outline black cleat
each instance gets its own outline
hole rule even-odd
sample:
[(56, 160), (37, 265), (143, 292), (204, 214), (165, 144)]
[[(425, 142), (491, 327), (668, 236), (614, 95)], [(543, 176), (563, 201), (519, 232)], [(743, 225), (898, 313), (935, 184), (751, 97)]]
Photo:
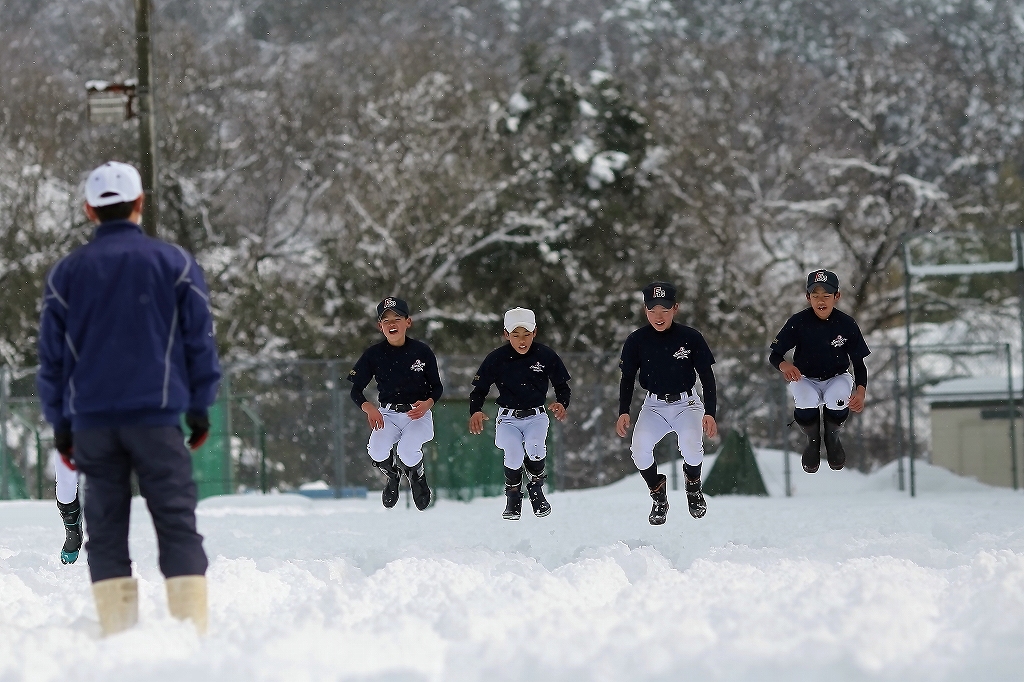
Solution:
[(521, 516), (523, 493), (521, 488), (521, 484), (513, 485), (506, 484), (505, 488), (506, 502), (506, 507), (501, 517), (508, 520), (519, 520)]
[(399, 492), (401, 476), (399, 471), (395, 465), (393, 458), (389, 458), (381, 462), (374, 462), (374, 466), (388, 479), (382, 493), (382, 503), (385, 508), (393, 508), (396, 504), (399, 498)]
[(551, 507), (544, 494), (543, 487), (546, 476), (543, 470), (537, 475), (527, 471), (527, 489), (534, 514), (538, 517), (545, 517), (551, 513)]
[(846, 456), (845, 449), (839, 437), (842, 427), (842, 423), (836, 423), (827, 416), (824, 419), (824, 442), (828, 464), (832, 470), (840, 470), (844, 468), (846, 460)]
[(403, 467), (407, 476), (409, 481), (414, 503), (417, 509), (421, 511), (426, 509), (430, 505), (431, 499), (431, 491), (425, 477), (424, 465), (422, 461), (413, 467)]
[(706, 514), (707, 508), (706, 501), (702, 493), (701, 482), (700, 477), (693, 481), (686, 479), (685, 486), (689, 511), (692, 517), (696, 519), (702, 518)]
[(64, 522), (66, 537), (61, 553), (61, 562), (66, 565), (75, 563), (79, 555), (83, 540), (82, 529), (82, 517), (80, 503), (77, 497), (72, 503), (65, 504), (57, 502), (58, 508)]
[(669, 506), (666, 487), (667, 477), (663, 474), (659, 474), (659, 482), (650, 492), (653, 501), (652, 508), (649, 518), (650, 525), (661, 525), (666, 522)]
[(816, 418), (815, 422), (807, 423), (796, 422), (808, 437), (808, 443), (803, 452), (802, 457), (802, 466), (805, 472), (810, 473), (814, 473), (818, 470), (820, 463), (820, 452), (822, 440), (820, 420)]

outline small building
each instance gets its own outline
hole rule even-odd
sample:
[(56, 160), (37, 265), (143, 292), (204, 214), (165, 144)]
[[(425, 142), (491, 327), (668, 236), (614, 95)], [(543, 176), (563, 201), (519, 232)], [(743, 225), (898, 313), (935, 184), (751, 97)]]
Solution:
[[(924, 396), (930, 407), (931, 437), (931, 462), (962, 476), (971, 477), (990, 485), (1008, 487), (1014, 486), (1014, 464), (1012, 454), (1010, 431), (1009, 387), (1004, 376), (959, 378), (944, 381), (925, 389)], [(1024, 454), (1024, 421), (1021, 417), (1021, 379), (1014, 377), (1014, 420), (1018, 464)]]

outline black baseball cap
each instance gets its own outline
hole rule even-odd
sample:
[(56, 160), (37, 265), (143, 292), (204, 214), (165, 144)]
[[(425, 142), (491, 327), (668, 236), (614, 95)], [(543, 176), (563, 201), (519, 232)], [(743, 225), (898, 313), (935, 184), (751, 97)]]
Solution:
[(655, 281), (643, 288), (644, 304), (648, 310), (653, 309), (656, 305), (661, 305), (666, 308), (671, 308), (676, 302), (676, 289), (671, 283), (659, 281)]
[(393, 297), (389, 297), (384, 299), (378, 304), (376, 309), (378, 322), (382, 318), (385, 313), (389, 311), (393, 311), (404, 317), (409, 317), (410, 315), (408, 304), (403, 300)]
[(830, 271), (821, 269), (812, 272), (807, 276), (806, 290), (809, 294), (817, 286), (821, 286), (827, 293), (834, 294), (839, 291), (839, 280), (836, 274)]

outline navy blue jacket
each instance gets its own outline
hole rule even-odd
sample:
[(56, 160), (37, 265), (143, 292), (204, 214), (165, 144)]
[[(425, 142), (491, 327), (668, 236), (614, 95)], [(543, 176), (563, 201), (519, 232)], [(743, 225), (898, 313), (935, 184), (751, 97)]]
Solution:
[(123, 425), (178, 425), (183, 411), (205, 413), (216, 397), (220, 375), (208, 291), (199, 265), (185, 249), (145, 236), (139, 226), (129, 221), (110, 221), (97, 227), (92, 240), (57, 263), (47, 275), (40, 322), (38, 387), (45, 417), (56, 428), (84, 429)]

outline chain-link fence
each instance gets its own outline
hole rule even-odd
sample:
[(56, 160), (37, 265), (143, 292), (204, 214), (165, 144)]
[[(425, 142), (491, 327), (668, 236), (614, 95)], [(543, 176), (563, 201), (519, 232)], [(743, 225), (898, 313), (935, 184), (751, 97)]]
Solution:
[[(379, 488), (380, 480), (365, 451), (370, 427), (349, 396), (348, 372), (354, 359), (326, 361), (281, 361), (235, 364), (225, 368), (219, 400), (210, 415), (213, 426), (207, 445), (196, 455), (195, 470), (202, 495), (261, 490), (294, 490), (304, 485), (337, 496), (358, 487)], [(583, 488), (611, 483), (634, 471), (627, 440), (614, 435), (619, 385), (618, 354), (565, 354), (563, 358), (572, 376), (573, 397), (566, 422), (553, 421), (549, 441), (549, 486), (558, 489)], [(442, 356), (437, 359), (446, 392), (434, 410), (436, 439), (424, 449), (430, 478), (450, 497), (501, 494), (501, 453), (493, 445), (493, 419), (487, 423), (491, 432), (472, 437), (467, 431), (469, 385), (482, 358), (474, 356)], [(794, 450), (800, 440), (791, 426), (792, 405), (781, 376), (767, 364), (767, 349), (719, 352), (716, 373), (719, 399), (718, 420), (721, 428), (747, 432), (755, 446)], [(4, 497), (53, 497), (52, 434), (40, 415), (33, 370), (3, 367), (0, 394), (0, 445), (0, 494)], [(852, 416), (845, 431), (849, 465), (866, 471), (897, 458), (906, 448), (903, 436), (905, 411), (900, 402), (900, 350), (882, 347), (868, 358), (870, 377), (867, 406), (862, 414)], [(662, 462), (679, 457), (671, 437), (658, 446), (658, 459)], [(635, 416), (644, 393), (637, 387), (632, 410)], [(927, 456), (927, 442), (921, 443), (917, 454)], [(492, 408), (495, 388), (487, 404)]]

